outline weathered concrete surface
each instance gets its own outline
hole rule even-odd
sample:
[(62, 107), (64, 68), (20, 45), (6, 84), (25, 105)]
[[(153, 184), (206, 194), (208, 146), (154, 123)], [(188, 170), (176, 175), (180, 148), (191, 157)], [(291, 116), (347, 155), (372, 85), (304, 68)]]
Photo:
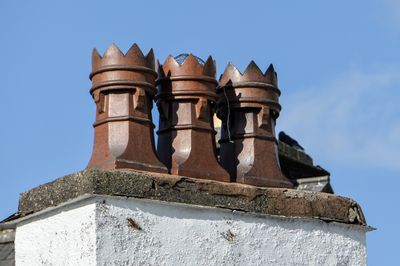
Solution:
[(228, 183), (169, 175), (125, 170), (85, 170), (58, 179), (54, 181), (40, 186), (21, 194), (18, 211), (22, 216), (61, 204), (84, 194), (113, 195), (140, 198), (154, 199), (164, 201), (222, 208), (247, 212), (292, 217), (315, 218), (326, 221), (332, 221), (350, 224), (366, 225), (365, 218), (359, 205), (354, 200), (326, 193), (275, 188), (263, 188), (234, 183)]

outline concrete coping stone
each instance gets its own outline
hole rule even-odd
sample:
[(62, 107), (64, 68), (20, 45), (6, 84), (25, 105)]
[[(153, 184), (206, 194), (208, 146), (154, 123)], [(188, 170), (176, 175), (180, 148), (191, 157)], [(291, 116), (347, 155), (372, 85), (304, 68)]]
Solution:
[(54, 207), (83, 195), (99, 195), (120, 196), (158, 200), (168, 202), (181, 203), (220, 208), (231, 210), (251, 213), (283, 216), (293, 218), (308, 218), (317, 219), (328, 222), (335, 222), (367, 226), (366, 221), (360, 206), (354, 200), (336, 195), (320, 192), (306, 191), (291, 189), (257, 187), (238, 183), (229, 183), (164, 174), (126, 170), (85, 170), (65, 176), (22, 193), (19, 200), (18, 217), (24, 217), (50, 207)]

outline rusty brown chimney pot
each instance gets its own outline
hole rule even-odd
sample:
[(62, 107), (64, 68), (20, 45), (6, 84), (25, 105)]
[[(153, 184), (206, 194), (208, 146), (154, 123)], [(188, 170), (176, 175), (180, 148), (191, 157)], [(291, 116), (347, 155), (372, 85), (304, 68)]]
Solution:
[(155, 60), (152, 48), (146, 57), (135, 43), (124, 56), (121, 50), (113, 43), (101, 57), (95, 48), (92, 55), (92, 71), (90, 75), (92, 82), (91, 94), (96, 104), (97, 109), (96, 114), (94, 144), (92, 155), (87, 168), (109, 169), (120, 168), (128, 168), (156, 172), (166, 173), (167, 169), (158, 159), (155, 152), (152, 117), (151, 112), (153, 99), (156, 92), (155, 81), (157, 74), (155, 70)]
[(271, 64), (264, 74), (252, 60), (243, 74), (232, 64), (228, 65), (220, 79), (218, 90), (218, 105), (217, 114), (223, 124), (221, 131), (220, 150), (220, 162), (236, 182), (265, 187), (292, 187), (292, 183), (282, 174), (279, 163), (277, 149), (277, 141), (275, 137), (275, 122), (281, 109), (279, 102), (280, 91), (277, 85), (277, 76)]
[(199, 58), (191, 54), (183, 54), (175, 58), (170, 55), (159, 69), (157, 102), (160, 114), (160, 121), (158, 135), (158, 147), (157, 151), (160, 159), (167, 167), (171, 174), (229, 182), (229, 175), (218, 163), (216, 154), (215, 135), (212, 118), (214, 113), (213, 106), (217, 98), (215, 90), (218, 83), (215, 78), (215, 62), (210, 56), (205, 63)]

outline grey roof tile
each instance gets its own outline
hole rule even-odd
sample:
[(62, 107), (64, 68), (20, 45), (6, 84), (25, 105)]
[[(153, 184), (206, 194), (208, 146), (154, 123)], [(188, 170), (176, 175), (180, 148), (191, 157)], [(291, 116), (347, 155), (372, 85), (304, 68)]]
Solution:
[(8, 266), (15, 265), (15, 250), (14, 246), (15, 230), (13, 229), (0, 229), (0, 266)]

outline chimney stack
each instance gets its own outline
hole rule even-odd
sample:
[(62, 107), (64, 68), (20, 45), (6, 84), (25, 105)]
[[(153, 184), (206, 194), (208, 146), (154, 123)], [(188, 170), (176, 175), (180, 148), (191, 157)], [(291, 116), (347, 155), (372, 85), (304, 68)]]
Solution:
[(87, 168), (106, 169), (126, 168), (156, 172), (167, 173), (167, 169), (158, 159), (155, 152), (152, 117), (151, 113), (152, 107), (152, 101), (156, 92), (155, 81), (157, 74), (155, 70), (155, 60), (152, 48), (146, 56), (145, 56), (137, 45), (133, 44), (125, 56), (116, 45), (112, 44), (102, 56), (94, 48), (92, 56), (92, 72), (90, 76), (92, 83), (91, 94), (96, 104), (96, 120), (93, 126), (95, 130), (93, 153)]
[(267, 187), (292, 187), (292, 183), (282, 174), (278, 160), (277, 141), (275, 137), (275, 122), (281, 109), (278, 99), (280, 94), (277, 84), (277, 76), (271, 63), (264, 75), (254, 61), (251, 61), (243, 74), (232, 64), (228, 65), (220, 79), (218, 90), (218, 106), (217, 114), (223, 124), (221, 132), (220, 149), (220, 157), (221, 163), (230, 174), (234, 181), (251, 185)]
[[(215, 63), (210, 56), (206, 62), (191, 54), (184, 54), (174, 58), (170, 56), (160, 68), (157, 81), (153, 51), (144, 56), (135, 44), (125, 55), (113, 44), (102, 57), (94, 49), (91, 93), (97, 105), (94, 148), (88, 169), (59, 178), (20, 194), (18, 211), (0, 223), (0, 265), (83, 265), (87, 266), (110, 265), (367, 265), (366, 232), (373, 230), (367, 224), (360, 206), (353, 200), (332, 194), (296, 189), (282, 173), (279, 165), (275, 132), (275, 121), (280, 111), (277, 77), (272, 64), (264, 74), (252, 61), (243, 74), (232, 65), (228, 65), (218, 84), (215, 78)], [(315, 167), (308, 155), (299, 153), (300, 144), (286, 136), (285, 152), (282, 156), (286, 172), (291, 174), (302, 189), (313, 187), (312, 183), (329, 182), (329, 173), (319, 167)], [(229, 173), (217, 162), (213, 116), (215, 104), (222, 122), (221, 161)], [(160, 162), (155, 154), (151, 110), (154, 96), (160, 113), (158, 148)], [(129, 168), (121, 171), (114, 168)]]
[(160, 121), (158, 135), (158, 154), (162, 162), (167, 166), (171, 174), (229, 182), (230, 178), (228, 173), (220, 166), (217, 160), (213, 119), (214, 112), (213, 107), (217, 98), (215, 90), (218, 83), (215, 78), (216, 70), (215, 63), (211, 56), (205, 62), (192, 54), (183, 54), (176, 57), (169, 56), (159, 70), (159, 77), (157, 81), (158, 91), (156, 99), (160, 115)]

